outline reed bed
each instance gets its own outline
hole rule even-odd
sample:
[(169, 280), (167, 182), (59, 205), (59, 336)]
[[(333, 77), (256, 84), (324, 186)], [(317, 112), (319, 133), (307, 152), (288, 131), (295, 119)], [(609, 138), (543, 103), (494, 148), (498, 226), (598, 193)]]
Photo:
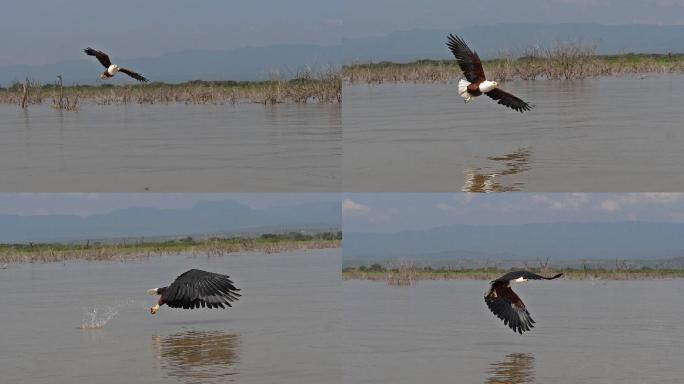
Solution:
[[(374, 266), (348, 267), (343, 269), (342, 274), (343, 280), (357, 280), (384, 281), (391, 285), (403, 285), (395, 283), (394, 276), (410, 276), (411, 285), (420, 280), (493, 280), (512, 270), (510, 269), (489, 268), (477, 269), (455, 269), (443, 268), (435, 269), (428, 267), (411, 266), (406, 264), (401, 269), (396, 267), (386, 267), (375, 264)], [(561, 269), (547, 268), (543, 269), (537, 268), (529, 268), (528, 270), (545, 275), (564, 274), (563, 278), (571, 280), (644, 280), (661, 279), (684, 278), (684, 269), (625, 268), (618, 268), (613, 269), (601, 268)]]
[(179, 254), (189, 254), (195, 257), (222, 257), (233, 253), (248, 252), (260, 252), (268, 254), (300, 250), (340, 248), (340, 237), (336, 234), (328, 233), (314, 235), (286, 236), (277, 235), (273, 237), (265, 236), (255, 238), (240, 237), (236, 238), (211, 238), (200, 240), (196, 240), (189, 238), (159, 242), (152, 242), (136, 241), (124, 243), (92, 243), (88, 242), (76, 244), (6, 244), (0, 245), (0, 264), (65, 262), (74, 260), (97, 261), (121, 261), (145, 259), (156, 256)]
[[(531, 47), (524, 50), (519, 54), (502, 53), (496, 58), (483, 61), (483, 66), (489, 79), (504, 81), (515, 79), (532, 80), (577, 80), (596, 77), (661, 73), (684, 73), (684, 54), (639, 54), (597, 55), (595, 46), (572, 43), (559, 43), (551, 47)], [(347, 65), (342, 68), (342, 79), (349, 84), (362, 83), (374, 84), (411, 82), (434, 83), (445, 83), (463, 76), (455, 60), (420, 60), (412, 63), (399, 63), (387, 62)]]
[(43, 85), (29, 79), (22, 83), (18, 82), (6, 89), (0, 88), (0, 103), (20, 105), (25, 108), (30, 105), (39, 105), (48, 99), (53, 100), (53, 106), (73, 110), (77, 109), (80, 104), (86, 102), (98, 105), (157, 104), (212, 104), (216, 105), (250, 103), (269, 105), (284, 103), (319, 103), (323, 104), (340, 103), (342, 99), (342, 85), (339, 73), (330, 72), (325, 74), (315, 75), (306, 73), (290, 80), (274, 80), (254, 82), (214, 81), (194, 81), (178, 84), (155, 83), (117, 86), (109, 84), (97, 86), (74, 86), (62, 87), (61, 82)]

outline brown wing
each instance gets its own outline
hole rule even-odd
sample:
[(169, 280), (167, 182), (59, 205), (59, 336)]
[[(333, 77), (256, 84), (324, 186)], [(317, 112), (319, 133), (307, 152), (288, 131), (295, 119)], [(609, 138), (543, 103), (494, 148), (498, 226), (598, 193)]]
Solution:
[(133, 78), (142, 82), (146, 82), (149, 80), (146, 78), (138, 73), (125, 68), (120, 67), (119, 70), (119, 71), (124, 73), (128, 75)]
[(467, 80), (472, 83), (478, 83), (486, 80), (483, 68), (479, 57), (476, 52), (471, 51), (465, 42), (459, 37), (449, 33), (447, 45), (456, 59), (458, 64)]
[(485, 297), (485, 301), (489, 309), (499, 318), (515, 332), (522, 333), (530, 330), (535, 322), (530, 315), (521, 299), (516, 295), (507, 283), (503, 283), (495, 282), (488, 293)]
[(511, 94), (496, 87), (494, 90), (484, 93), (494, 100), (498, 100), (498, 104), (500, 104), (520, 112), (528, 111), (535, 107), (534, 106)]
[(101, 51), (89, 47), (84, 50), (84, 51), (87, 55), (91, 56), (95, 56), (102, 65), (106, 68), (108, 68), (111, 64), (111, 62), (108, 56), (108, 55)]

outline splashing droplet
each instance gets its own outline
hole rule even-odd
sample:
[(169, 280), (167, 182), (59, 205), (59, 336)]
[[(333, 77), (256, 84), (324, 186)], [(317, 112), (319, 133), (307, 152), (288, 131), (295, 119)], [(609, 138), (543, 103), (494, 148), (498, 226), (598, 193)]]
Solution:
[(78, 329), (87, 330), (94, 330), (101, 329), (114, 318), (116, 317), (123, 308), (130, 306), (137, 306), (140, 302), (136, 300), (131, 300), (122, 302), (104, 307), (96, 306), (89, 310), (85, 310), (81, 324)]

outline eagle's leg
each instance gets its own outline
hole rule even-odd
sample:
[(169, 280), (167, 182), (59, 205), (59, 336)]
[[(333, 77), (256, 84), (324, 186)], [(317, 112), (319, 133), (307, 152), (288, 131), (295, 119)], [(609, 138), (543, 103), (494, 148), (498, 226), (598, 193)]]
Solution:
[(160, 297), (157, 303), (152, 307), (150, 309), (151, 314), (156, 314), (160, 307), (160, 306), (164, 304), (164, 302)]

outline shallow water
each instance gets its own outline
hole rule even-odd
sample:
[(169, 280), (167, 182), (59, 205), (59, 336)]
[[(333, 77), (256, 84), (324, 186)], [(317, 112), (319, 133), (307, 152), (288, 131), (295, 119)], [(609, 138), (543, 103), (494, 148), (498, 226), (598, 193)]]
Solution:
[(341, 106), (320, 104), (298, 105), (286, 104), (273, 106), (251, 105), (157, 105), (101, 106), (85, 104), (79, 112), (57, 111), (47, 106), (30, 106), (26, 112), (15, 106), (0, 106), (0, 185), (3, 191), (108, 191), (169, 191), (222, 192), (245, 191), (339, 191), (342, 145)]
[(680, 326), (684, 313), (684, 301), (680, 294), (684, 286), (684, 280), (591, 282), (557, 280), (552, 282), (530, 282), (516, 288), (537, 323), (534, 329), (523, 335), (515, 334), (490, 313), (482, 298), (489, 284), (485, 281), (421, 281), (410, 287), (390, 286), (383, 282), (347, 281), (342, 283), (344, 317), (342, 331), (345, 336), (342, 344), (345, 382), (354, 383), (555, 383), (680, 383), (684, 368), (681, 363), (684, 329)]
[(450, 192), (462, 190), (475, 192), (520, 190), (527, 191), (585, 192), (612, 191), (684, 191), (684, 138), (682, 101), (684, 97), (684, 75), (651, 75), (643, 77), (615, 77), (577, 81), (512, 81), (502, 87), (537, 106), (533, 111), (522, 114), (508, 109), (483, 96), (466, 105), (455, 91), (456, 84), (398, 84), (345, 86), (343, 121), (344, 126), (342, 171), (344, 188), (350, 191), (383, 191)]
[[(340, 250), (325, 250), (277, 254), (242, 254), (216, 258), (176, 256), (156, 257), (137, 262), (84, 262), (36, 265), (13, 265), (0, 272), (0, 370), (3, 383), (63, 383), (86, 382), (109, 383), (195, 383), (227, 382), (246, 383), (338, 383), (341, 379), (338, 351), (340, 274)], [(180, 273), (190, 268), (198, 268), (228, 273), (242, 291), (243, 297), (228, 310), (173, 310), (163, 305), (155, 317), (148, 312), (157, 299), (146, 294), (147, 289), (168, 284)], [(104, 308), (115, 307), (119, 312), (100, 329), (84, 330), (80, 328), (93, 308)]]

